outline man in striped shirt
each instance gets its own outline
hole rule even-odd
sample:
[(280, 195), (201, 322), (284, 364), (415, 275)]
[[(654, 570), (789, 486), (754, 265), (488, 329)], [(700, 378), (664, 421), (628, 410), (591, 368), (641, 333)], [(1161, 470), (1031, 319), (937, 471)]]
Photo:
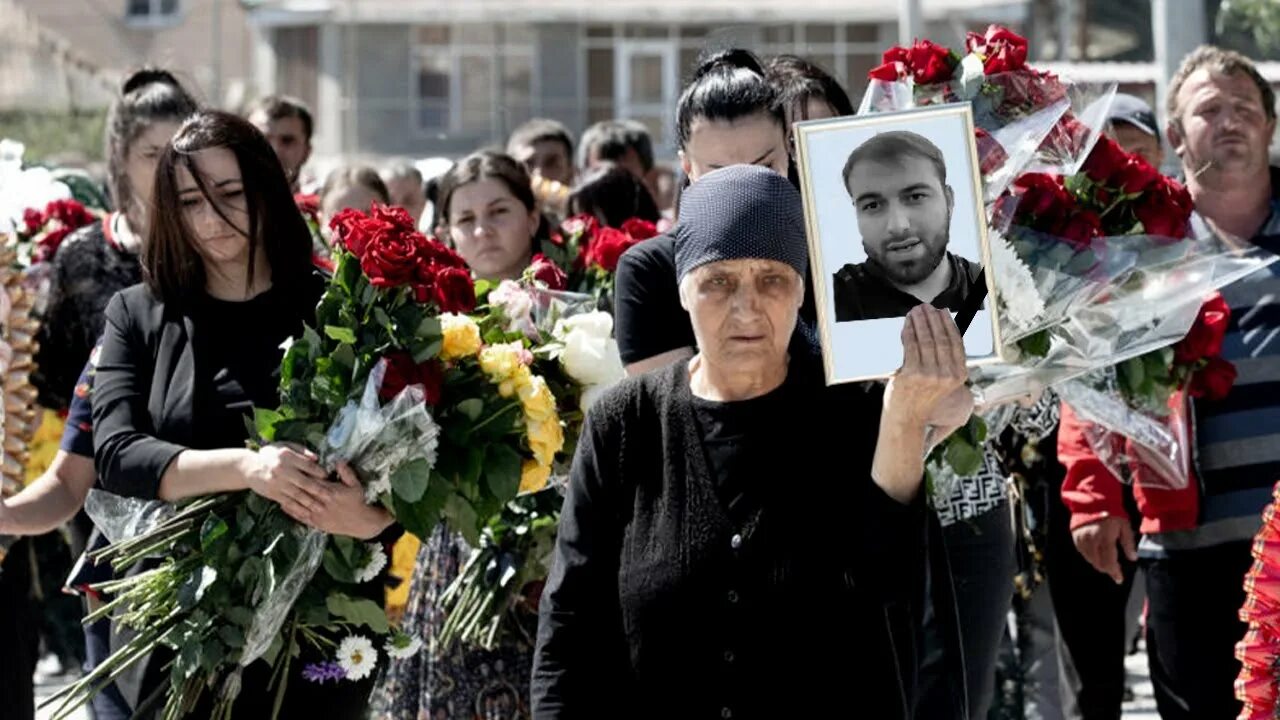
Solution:
[[(1236, 616), (1244, 600), (1243, 578), (1251, 564), (1250, 545), (1280, 471), (1280, 263), (1274, 263), (1221, 290), (1233, 313), (1222, 352), (1240, 373), (1232, 390), (1222, 401), (1196, 401), (1191, 408), (1193, 483), (1184, 492), (1152, 491), (1143, 507), (1142, 538), (1135, 553), (1146, 574), (1148, 595), (1148, 654), (1158, 707), (1163, 720), (1233, 718), (1241, 711), (1232, 689), (1240, 667), (1233, 650), (1247, 628)], [(1276, 125), (1275, 94), (1250, 61), (1234, 52), (1203, 46), (1188, 56), (1170, 83), (1167, 106), (1169, 142), (1179, 157), (1197, 211), (1193, 223), (1196, 237), (1213, 236), (1229, 247), (1244, 249), (1255, 246), (1280, 253), (1280, 176), (1268, 164), (1268, 147)], [(1117, 543), (1133, 560), (1132, 532), (1117, 481), (1090, 452), (1071, 413), (1064, 412), (1058, 455), (1067, 469), (1062, 498), (1073, 513), (1072, 525), (1077, 545), (1101, 572), (1118, 575)]]

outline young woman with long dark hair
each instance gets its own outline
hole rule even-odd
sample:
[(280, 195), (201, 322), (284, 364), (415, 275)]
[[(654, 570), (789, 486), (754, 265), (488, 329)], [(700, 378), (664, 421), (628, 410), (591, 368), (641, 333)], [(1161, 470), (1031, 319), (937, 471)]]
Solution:
[[(311, 453), (276, 445), (247, 450), (246, 422), (255, 407), (275, 407), (283, 341), (300, 333), (304, 322), (311, 321), (325, 281), (312, 267), (310, 234), (294, 203), (283, 168), (263, 135), (245, 120), (221, 111), (201, 111), (186, 121), (159, 158), (144, 261), (146, 282), (121, 292), (109, 303), (93, 398), (95, 459), (103, 488), (118, 495), (172, 501), (221, 492), (250, 490), (272, 501), (297, 520), (328, 533), (368, 539), (377, 537), (393, 525), (389, 513), (365, 504), (363, 491), (348, 466), (339, 464), (340, 482), (331, 482)], [(372, 681), (321, 686), (290, 678), (284, 716), (361, 717)], [(138, 664), (118, 685), (134, 709), (147, 713), (168, 687), (164, 658), (152, 657)], [(265, 662), (249, 665), (235, 713), (253, 713), (270, 706)], [(362, 589), (375, 598), (381, 593), (376, 582)], [(295, 663), (291, 672), (299, 672), (307, 660)]]

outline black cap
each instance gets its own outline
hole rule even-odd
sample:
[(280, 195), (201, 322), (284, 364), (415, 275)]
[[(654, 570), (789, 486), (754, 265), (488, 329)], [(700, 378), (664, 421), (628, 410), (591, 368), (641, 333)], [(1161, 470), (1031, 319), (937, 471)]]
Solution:
[(1131, 125), (1143, 132), (1159, 139), (1158, 123), (1150, 106), (1140, 98), (1129, 94), (1117, 93), (1114, 97), (1107, 120), (1113, 124), (1119, 122)]

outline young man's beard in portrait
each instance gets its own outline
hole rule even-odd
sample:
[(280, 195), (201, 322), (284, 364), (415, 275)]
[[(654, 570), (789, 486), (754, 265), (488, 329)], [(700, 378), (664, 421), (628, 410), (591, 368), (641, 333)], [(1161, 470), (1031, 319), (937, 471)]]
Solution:
[[(868, 255), (866, 263), (870, 269), (898, 286), (910, 286), (919, 283), (928, 277), (945, 257), (949, 240), (950, 216), (940, 231), (929, 235), (913, 233), (892, 237), (875, 250), (864, 242), (864, 249)], [(917, 239), (920, 244), (905, 250), (890, 249)], [(900, 253), (906, 257), (894, 257)]]

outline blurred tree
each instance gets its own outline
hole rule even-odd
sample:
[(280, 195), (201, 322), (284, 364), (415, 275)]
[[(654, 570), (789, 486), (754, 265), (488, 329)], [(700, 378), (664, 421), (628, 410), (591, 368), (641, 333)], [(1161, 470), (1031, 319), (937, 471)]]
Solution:
[(1219, 7), (1216, 19), (1216, 33), (1221, 36), (1233, 31), (1249, 33), (1258, 48), (1269, 53), (1280, 49), (1280, 3), (1275, 0), (1224, 0)]

